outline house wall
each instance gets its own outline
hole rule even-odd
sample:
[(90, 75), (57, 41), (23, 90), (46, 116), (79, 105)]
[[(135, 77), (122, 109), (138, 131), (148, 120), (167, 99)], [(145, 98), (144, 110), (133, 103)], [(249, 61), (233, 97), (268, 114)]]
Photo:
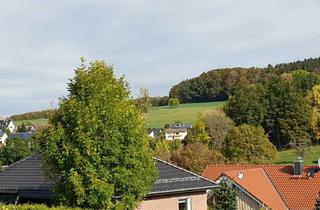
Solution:
[(177, 139), (182, 140), (187, 136), (187, 131), (183, 132), (178, 132), (178, 134), (176, 133), (170, 133), (172, 132), (168, 133), (166, 132), (165, 134), (166, 140), (173, 140)]
[(241, 191), (236, 188), (237, 198), (237, 206), (239, 210), (259, 210), (261, 208), (259, 203), (258, 203), (242, 191)]
[(8, 136), (5, 132), (0, 138), (0, 144), (1, 144), (0, 148), (1, 146), (6, 144), (6, 139), (7, 141)]
[(191, 200), (191, 204), (192, 210), (207, 210), (207, 195), (205, 191), (203, 192), (190, 194), (176, 195), (171, 195), (171, 196), (151, 198), (152, 199), (142, 201), (140, 205), (136, 210), (179, 210), (178, 205), (178, 200), (180, 199), (184, 199), (188, 198)]

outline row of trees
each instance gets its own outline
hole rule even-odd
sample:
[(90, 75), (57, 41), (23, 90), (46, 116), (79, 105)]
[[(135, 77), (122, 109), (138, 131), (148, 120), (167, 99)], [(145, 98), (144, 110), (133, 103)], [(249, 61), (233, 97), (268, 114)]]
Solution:
[(279, 148), (290, 145), (298, 149), (299, 155), (303, 156), (305, 149), (312, 141), (315, 143), (319, 141), (319, 104), (318, 97), (320, 93), (318, 84), (320, 84), (320, 75), (300, 70), (289, 73), (284, 73), (280, 75), (273, 75), (273, 77), (255, 84), (246, 85), (242, 85), (229, 100), (225, 108), (225, 112), (237, 125), (248, 124), (262, 127), (265, 131), (273, 144)]
[(217, 101), (226, 100), (235, 93), (238, 88), (243, 85), (254, 84), (262, 80), (266, 80), (274, 75), (279, 75), (283, 73), (289, 73), (295, 70), (302, 69), (309, 72), (320, 72), (320, 58), (312, 59), (313, 58), (302, 61), (299, 61), (286, 64), (279, 64), (274, 66), (270, 65), (265, 68), (229, 68), (212, 70), (201, 74), (200, 76), (187, 80), (181, 82), (170, 89), (169, 97), (176, 97), (183, 103)]
[(30, 120), (42, 118), (48, 118), (53, 115), (53, 114), (55, 110), (53, 109), (47, 109), (49, 110), (38, 111), (25, 113), (21, 114), (13, 115), (9, 118), (11, 119), (14, 120)]
[(257, 127), (253, 125), (245, 124), (238, 126), (228, 117), (225, 114), (222, 110), (211, 110), (203, 115), (199, 115), (197, 120), (194, 124), (192, 129), (188, 133), (187, 137), (182, 141), (178, 140), (172, 141), (168, 141), (159, 135), (159, 139), (151, 140), (151, 146), (154, 151), (155, 156), (165, 160), (169, 161), (182, 167), (195, 172), (201, 174), (206, 166), (210, 164), (225, 163), (238, 163), (262, 164), (274, 162), (276, 158), (276, 149), (269, 140), (262, 127)]

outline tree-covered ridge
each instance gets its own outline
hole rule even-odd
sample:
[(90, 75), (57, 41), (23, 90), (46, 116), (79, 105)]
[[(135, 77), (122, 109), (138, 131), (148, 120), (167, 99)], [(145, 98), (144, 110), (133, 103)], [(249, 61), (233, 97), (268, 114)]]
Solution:
[(45, 110), (39, 111), (29, 112), (21, 114), (12, 115), (10, 118), (10, 119), (15, 120), (30, 120), (42, 118), (49, 118), (55, 111), (55, 109), (47, 109), (49, 110)]
[(312, 58), (285, 64), (279, 64), (274, 66), (270, 65), (264, 68), (239, 68), (241, 67), (233, 68), (215, 69), (202, 74), (199, 76), (191, 79), (185, 80), (172, 87), (169, 93), (169, 97), (176, 97), (183, 103), (216, 101), (227, 100), (229, 96), (234, 95), (235, 91), (242, 85), (254, 84), (275, 74), (279, 75), (283, 73), (301, 69), (311, 72), (320, 72), (320, 57), (314, 59)]

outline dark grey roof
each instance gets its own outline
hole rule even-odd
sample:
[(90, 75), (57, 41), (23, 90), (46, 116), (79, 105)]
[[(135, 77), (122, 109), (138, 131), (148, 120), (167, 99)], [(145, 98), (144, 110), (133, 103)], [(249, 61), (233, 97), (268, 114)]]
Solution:
[(155, 157), (157, 168), (159, 173), (159, 177), (158, 179), (149, 192), (148, 196), (152, 196), (168, 194), (174, 194), (188, 192), (192, 192), (203, 191), (207, 189), (211, 189), (219, 186), (214, 182), (184, 169), (156, 158)]
[(179, 124), (178, 123), (176, 124), (171, 124), (169, 127), (169, 128), (174, 129), (191, 129), (192, 128), (192, 124), (183, 123)]
[(4, 169), (0, 173), (0, 193), (16, 193), (22, 197), (29, 197), (44, 198), (48, 198), (51, 194), (49, 190), (51, 186), (51, 182), (45, 177), (39, 153), (34, 155), (13, 164)]
[(31, 137), (34, 133), (35, 132), (20, 132), (18, 133), (10, 133), (8, 137), (10, 139), (16, 138), (25, 140)]
[[(0, 193), (17, 193), (20, 197), (39, 198), (37, 199), (47, 198), (47, 199), (51, 197), (50, 189), (53, 183), (44, 176), (40, 153), (37, 153), (10, 166), (0, 172)], [(196, 192), (217, 187), (216, 183), (179, 167), (156, 158), (154, 158), (156, 161), (156, 165), (159, 173), (159, 177), (156, 182), (152, 187), (147, 197), (155, 196), (191, 192)]]

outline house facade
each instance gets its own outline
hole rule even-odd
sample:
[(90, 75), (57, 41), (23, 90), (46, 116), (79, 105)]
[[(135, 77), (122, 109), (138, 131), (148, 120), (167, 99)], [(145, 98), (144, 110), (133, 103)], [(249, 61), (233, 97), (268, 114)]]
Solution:
[(6, 133), (2, 132), (0, 134), (0, 147), (6, 144), (6, 140), (8, 139), (8, 135)]
[[(207, 192), (212, 189), (218, 187), (216, 183), (186, 170), (161, 160), (155, 158), (155, 163), (159, 173), (159, 177), (152, 187), (145, 200), (141, 202), (136, 210), (181, 210), (207, 210)], [(39, 203), (50, 203), (52, 198), (52, 193), (50, 189), (52, 188), (52, 182), (44, 176), (44, 171), (41, 160), (41, 154), (38, 153), (9, 166), (0, 172), (0, 200), (5, 200), (3, 202), (17, 201), (21, 203), (27, 202), (31, 203), (35, 202)]]
[(187, 135), (187, 129), (183, 128), (167, 128), (169, 129), (165, 129), (165, 136), (166, 140), (174, 140), (178, 139), (179, 140), (183, 140)]

